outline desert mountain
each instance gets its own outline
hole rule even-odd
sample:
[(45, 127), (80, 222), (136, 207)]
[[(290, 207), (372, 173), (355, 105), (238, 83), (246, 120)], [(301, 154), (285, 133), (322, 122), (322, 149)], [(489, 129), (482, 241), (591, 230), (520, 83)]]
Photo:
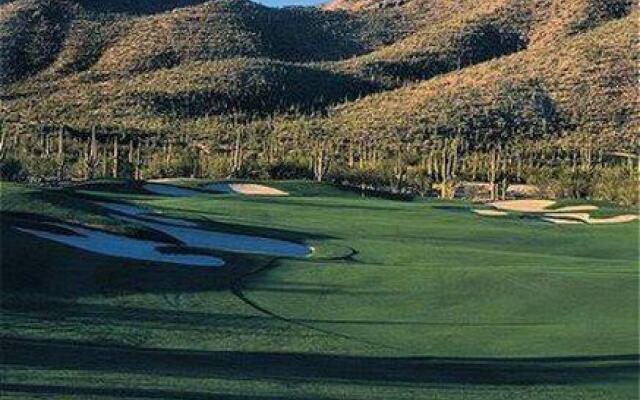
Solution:
[[(519, 125), (533, 129), (541, 124), (563, 130), (582, 129), (587, 118), (592, 129), (626, 129), (633, 115), (636, 14), (629, 0), (491, 0), (480, 2), (470, 0), (336, 1), (322, 8), (298, 7), (275, 9), (244, 0), (197, 1), (191, 0), (158, 1), (16, 0), (0, 5), (0, 47), (1, 117), (10, 120), (46, 121), (85, 130), (96, 124), (152, 132), (198, 119), (200, 127), (238, 114), (251, 119), (288, 115), (311, 115), (336, 134), (350, 128), (352, 135), (367, 131), (395, 134), (400, 131), (423, 132), (435, 124), (442, 129), (459, 129), (459, 113), (477, 122), (467, 130), (499, 125), (501, 114), (514, 113), (520, 117)], [(513, 103), (531, 106), (536, 112), (509, 109)]]

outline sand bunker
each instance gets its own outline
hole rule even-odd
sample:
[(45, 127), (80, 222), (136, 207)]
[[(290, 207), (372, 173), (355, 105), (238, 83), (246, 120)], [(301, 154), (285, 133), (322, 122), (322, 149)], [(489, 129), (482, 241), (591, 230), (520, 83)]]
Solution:
[(507, 216), (510, 214), (509, 213), (502, 211), (494, 210), (474, 209), (473, 212), (478, 215), (483, 216), (497, 217), (500, 216)]
[(555, 218), (549, 217), (545, 217), (541, 219), (546, 222), (563, 225), (570, 225), (583, 224), (583, 222), (578, 220), (569, 219)]
[(622, 215), (613, 217), (605, 218), (596, 218), (590, 217), (588, 221), (589, 224), (611, 224), (626, 223), (635, 221), (639, 219), (639, 215), (632, 215)]
[(550, 200), (509, 200), (507, 201), (499, 201), (488, 204), (496, 209), (491, 212), (487, 210), (473, 210), (476, 214), (484, 216), (501, 216), (506, 215), (510, 212), (533, 214), (539, 216), (543, 221), (558, 224), (604, 224), (625, 223), (634, 221), (638, 219), (638, 215), (624, 215), (608, 218), (593, 218), (590, 213), (599, 209), (596, 205), (581, 205), (552, 208), (557, 202)]
[(193, 222), (175, 218), (161, 217), (154, 215), (151, 211), (144, 208), (126, 204), (102, 202), (94, 202), (94, 203), (120, 214), (110, 216), (151, 228), (169, 235), (190, 246), (216, 250), (222, 250), (234, 252), (267, 254), (279, 256), (302, 257), (311, 253), (311, 247), (291, 242), (245, 235), (231, 234), (200, 229), (193, 229), (199, 225)]
[(612, 217), (605, 217), (601, 218), (593, 217), (586, 213), (548, 213), (544, 215), (550, 222), (561, 223), (557, 221), (565, 221), (562, 223), (567, 223), (567, 221), (571, 221), (579, 223), (596, 224), (615, 224), (632, 222), (638, 220), (638, 215), (623, 215)]
[(549, 212), (560, 213), (581, 213), (595, 211), (599, 209), (599, 207), (592, 205), (579, 205), (577, 206), (568, 206), (562, 207), (555, 209), (550, 209), (546, 210)]
[(558, 219), (571, 220), (583, 222), (588, 222), (590, 218), (590, 215), (586, 213), (564, 213), (552, 212), (554, 213), (549, 213), (543, 214), (546, 216), (544, 217), (549, 217), (554, 219)]
[(193, 190), (169, 185), (161, 184), (150, 183), (143, 185), (144, 189), (152, 193), (165, 196), (180, 197), (188, 197), (200, 195), (204, 193), (197, 191)]
[(165, 183), (173, 184), (182, 182), (195, 181), (198, 179), (196, 178), (157, 178), (155, 179), (151, 179), (147, 180), (147, 182), (152, 183), (162, 183), (167, 184)]
[(109, 210), (121, 213), (126, 215), (135, 216), (144, 215), (153, 212), (145, 208), (128, 204), (120, 203), (104, 202), (94, 201), (93, 203), (98, 205)]
[(115, 217), (153, 229), (171, 236), (188, 246), (193, 247), (215, 250), (220, 250), (232, 252), (261, 254), (291, 257), (305, 257), (311, 253), (310, 247), (300, 244), (280, 240), (251, 236), (218, 232), (178, 226), (173, 226), (150, 221), (146, 219), (133, 219), (126, 217)]
[(598, 210), (598, 207), (593, 205), (582, 205), (561, 207), (556, 209), (551, 209), (557, 202), (550, 200), (508, 200), (506, 201), (498, 201), (488, 204), (491, 206), (499, 210), (512, 212), (533, 213), (547, 213), (551, 212), (556, 213), (565, 213), (588, 212)]
[(227, 193), (236, 193), (249, 196), (286, 196), (288, 193), (277, 189), (262, 185), (256, 184), (246, 184), (234, 183), (230, 184), (226, 183), (214, 183), (203, 186), (205, 189), (218, 192)]
[(80, 228), (64, 224), (51, 224), (74, 232), (76, 235), (67, 235), (32, 229), (16, 228), (21, 231), (36, 236), (90, 252), (104, 255), (138, 260), (198, 266), (215, 267), (224, 265), (224, 261), (217, 257), (201, 255), (175, 254), (163, 253), (159, 249), (167, 246), (166, 244), (120, 236), (98, 231)]
[(189, 227), (196, 227), (199, 225), (194, 222), (176, 218), (160, 216), (158, 216), (156, 211), (151, 210), (141, 207), (128, 204), (104, 202), (95, 202), (93, 203), (110, 210), (129, 216), (146, 218), (157, 222)]
[(640, 218), (636, 215), (623, 215), (605, 218), (596, 218), (592, 217), (588, 214), (576, 214), (553, 213), (549, 214), (545, 214), (545, 218), (542, 220), (559, 224), (579, 224), (583, 223), (590, 224), (617, 224), (633, 222)]
[(547, 212), (546, 208), (554, 205), (556, 201), (546, 200), (508, 200), (504, 201), (498, 201), (488, 204), (498, 210), (514, 212), (537, 213)]

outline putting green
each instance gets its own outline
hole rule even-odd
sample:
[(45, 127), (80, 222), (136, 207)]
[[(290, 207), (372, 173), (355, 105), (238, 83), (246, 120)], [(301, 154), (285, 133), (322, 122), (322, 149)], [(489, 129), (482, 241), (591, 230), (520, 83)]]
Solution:
[[(384, 399), (393, 398), (492, 399), (503, 398), (624, 399), (637, 394), (638, 292), (638, 222), (616, 225), (557, 225), (511, 218), (484, 218), (474, 215), (466, 203), (431, 201), (401, 202), (366, 198), (328, 186), (297, 182), (268, 183), (291, 196), (264, 198), (227, 195), (184, 197), (164, 197), (131, 190), (94, 186), (88, 192), (47, 192), (18, 185), (3, 185), (2, 220), (4, 362), (2, 390), (19, 399), (36, 394), (62, 398), (96, 396), (109, 397), (202, 398), (214, 394), (224, 399)], [(161, 240), (160, 233), (109, 217), (104, 208), (90, 204), (99, 197), (129, 201), (215, 230), (304, 243), (314, 247), (313, 256), (305, 260), (210, 251), (205, 254), (225, 259), (224, 268), (175, 268), (96, 255), (40, 240), (14, 229), (36, 223), (39, 218), (81, 222)]]

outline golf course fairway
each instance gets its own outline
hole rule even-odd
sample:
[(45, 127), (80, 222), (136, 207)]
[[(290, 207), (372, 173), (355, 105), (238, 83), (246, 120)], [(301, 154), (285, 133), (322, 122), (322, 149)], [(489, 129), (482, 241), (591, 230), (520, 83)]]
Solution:
[[(470, 202), (429, 200), (399, 201), (369, 198), (331, 186), (295, 181), (266, 183), (289, 196), (263, 197), (207, 193), (189, 197), (165, 196), (116, 181), (56, 190), (41, 189), (19, 184), (2, 183), (2, 375), (0, 386), (2, 398), (99, 398), (267, 400), (390, 399), (633, 399), (638, 394), (638, 222), (610, 225), (559, 225), (522, 217), (484, 218), (473, 213)], [(113, 218), (100, 201), (139, 206), (211, 231), (268, 238), (308, 246), (314, 250), (307, 257), (276, 257), (270, 254), (233, 252), (189, 247), (169, 235), (130, 219)], [(215, 268), (178, 265), (108, 256), (64, 245), (28, 233), (58, 222), (164, 243), (177, 252), (221, 258), (225, 264)]]

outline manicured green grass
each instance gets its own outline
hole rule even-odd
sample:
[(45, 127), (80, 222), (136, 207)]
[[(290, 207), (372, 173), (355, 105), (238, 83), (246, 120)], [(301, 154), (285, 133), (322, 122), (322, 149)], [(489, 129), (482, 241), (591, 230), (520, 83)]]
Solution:
[[(2, 185), (3, 369), (3, 396), (19, 398), (41, 395), (63, 398), (182, 398), (261, 399), (435, 399), (627, 399), (637, 395), (638, 355), (638, 223), (609, 226), (560, 226), (522, 219), (481, 218), (473, 215), (464, 202), (419, 201), (409, 202), (369, 199), (330, 186), (299, 182), (274, 183), (292, 194), (288, 197), (253, 198), (230, 195), (205, 195), (188, 198), (167, 198), (97, 186), (53, 193), (9, 184)], [(88, 203), (88, 195), (135, 201), (177, 216), (199, 221), (212, 228), (306, 242), (316, 249), (309, 259), (300, 260), (218, 253), (229, 265), (216, 269), (155, 265), (97, 256), (31, 237), (12, 228), (17, 225), (35, 223), (22, 212), (97, 224), (113, 230), (125, 229)]]

